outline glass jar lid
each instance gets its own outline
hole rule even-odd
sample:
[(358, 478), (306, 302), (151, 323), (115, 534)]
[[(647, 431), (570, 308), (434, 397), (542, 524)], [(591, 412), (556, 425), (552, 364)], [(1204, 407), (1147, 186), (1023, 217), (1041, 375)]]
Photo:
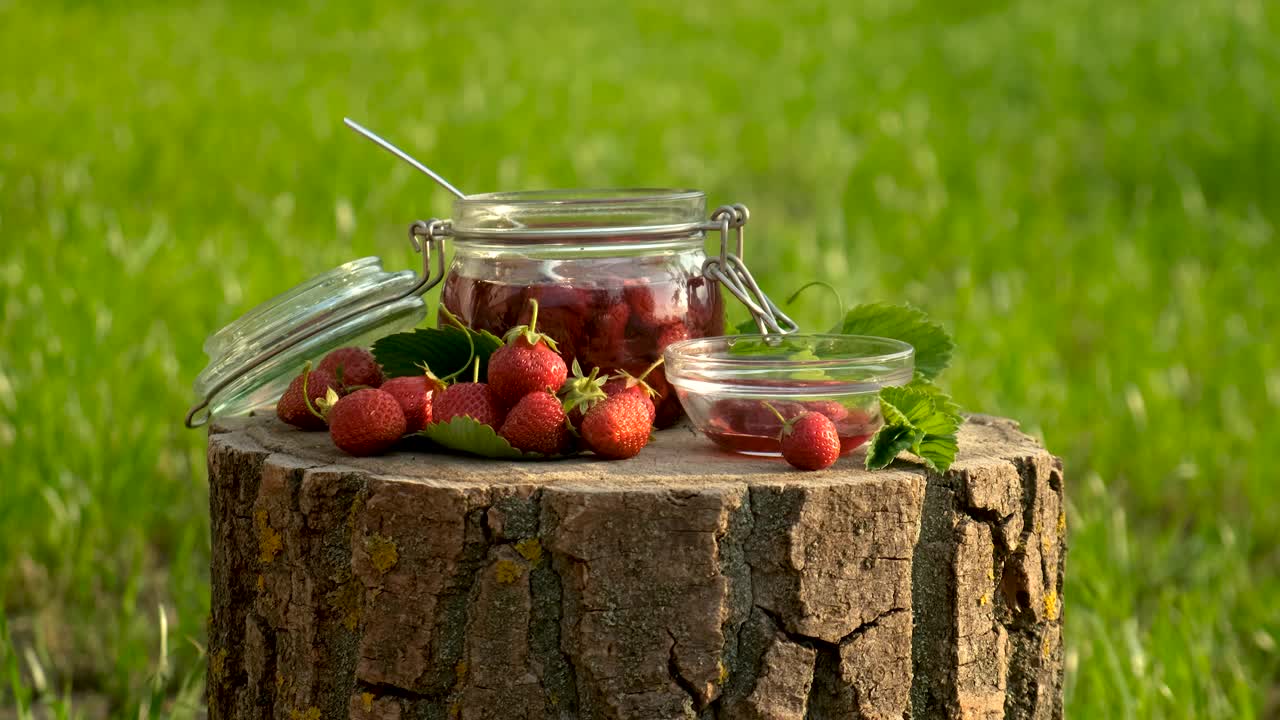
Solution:
[[(434, 237), (425, 245), (418, 238), (431, 235), (428, 224), (420, 222), (411, 226), (411, 240), (424, 257), (422, 276), (411, 271), (385, 272), (379, 257), (367, 257), (343, 264), (255, 307), (208, 338), (203, 347), (210, 361), (194, 382), (194, 392), (200, 400), (186, 415), (187, 427), (198, 427), (214, 416), (242, 414), (275, 403), (308, 360), (316, 360), (334, 348), (353, 345), (368, 346), (381, 337), (415, 327), (427, 317), (427, 307), (421, 296), (444, 277), (444, 255)], [(436, 254), (436, 267), (433, 273), (430, 259)]]

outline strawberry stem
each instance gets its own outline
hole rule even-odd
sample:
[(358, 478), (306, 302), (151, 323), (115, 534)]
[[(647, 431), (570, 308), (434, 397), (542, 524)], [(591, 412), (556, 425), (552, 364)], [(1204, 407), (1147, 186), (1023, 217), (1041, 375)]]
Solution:
[[(456, 371), (439, 380), (446, 384), (450, 383), (468, 369), (471, 365), (473, 358), (477, 365), (476, 373), (478, 377), (478, 366), (480, 359), (476, 356), (474, 339), (471, 332), (464, 326), (459, 325), (467, 340), (469, 348), (468, 360)], [(424, 369), (427, 369), (427, 374), (431, 375), (430, 370), (423, 365)]]
[(781, 422), (786, 423), (786, 419), (773, 405), (768, 402), (762, 402), (763, 406), (770, 410)]
[(480, 363), (480, 358), (475, 359), (473, 374), (473, 383), (479, 383)]
[(539, 304), (536, 298), (530, 298), (531, 312), (531, 319), (528, 328), (530, 334), (536, 334), (536, 327), (539, 309)]
[(303, 383), (302, 390), (304, 403), (308, 410), (310, 412), (318, 418), (325, 420), (325, 416), (314, 407), (310, 398), (308, 389), (309, 379), (311, 372), (311, 362), (307, 361), (304, 366), (303, 373)]
[(784, 303), (788, 306), (792, 305), (804, 291), (811, 287), (816, 286), (822, 287), (830, 291), (835, 298), (837, 303), (838, 313), (838, 323), (843, 323), (845, 316), (845, 304), (843, 298), (838, 290), (829, 283), (820, 280), (816, 280), (805, 284), (795, 291)]
[(642, 382), (656, 369), (664, 363), (665, 357), (661, 356), (652, 364), (636, 379)]
[(553, 351), (558, 352), (558, 346), (556, 341), (548, 335), (536, 331), (536, 327), (539, 310), (539, 304), (536, 298), (530, 298), (529, 303), (531, 307), (531, 316), (529, 324), (516, 326), (507, 331), (503, 338), (507, 345), (514, 344), (522, 337), (531, 348), (542, 342)]
[(791, 432), (792, 428), (798, 421), (802, 417), (809, 413), (803, 412), (795, 417), (788, 419), (781, 414), (773, 405), (767, 402), (761, 403), (772, 412), (782, 423), (779, 434), (779, 440)]

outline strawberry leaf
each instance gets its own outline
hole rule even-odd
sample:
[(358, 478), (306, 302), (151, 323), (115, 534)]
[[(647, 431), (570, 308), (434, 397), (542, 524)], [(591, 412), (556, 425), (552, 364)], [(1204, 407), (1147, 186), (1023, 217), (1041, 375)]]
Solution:
[(500, 339), (486, 331), (477, 331), (451, 326), (439, 328), (423, 328), (387, 336), (375, 342), (372, 351), (387, 377), (422, 375), (424, 364), (438, 377), (445, 377), (466, 369), (473, 361), (473, 355), (481, 360), (481, 377), (486, 375), (488, 357), (502, 344)]
[(537, 459), (551, 457), (537, 453), (523, 452), (513, 447), (491, 427), (466, 416), (459, 416), (445, 422), (433, 423), (426, 426), (419, 434), (428, 438), (442, 447), (487, 458), (502, 459)]
[(938, 473), (945, 473), (954, 461), (957, 450), (956, 432), (963, 421), (958, 407), (945, 393), (928, 383), (921, 382), (902, 387), (885, 387), (880, 390), (881, 411), (885, 422), (869, 444), (865, 467), (873, 470), (885, 467), (901, 452), (908, 451), (915, 455), (928, 467)]
[(886, 303), (873, 303), (856, 306), (847, 313), (842, 323), (833, 331), (845, 334), (880, 336), (899, 340), (911, 344), (915, 350), (914, 364), (917, 377), (933, 379), (948, 367), (954, 347), (953, 340), (941, 325), (933, 321), (921, 310), (909, 305), (897, 305)]

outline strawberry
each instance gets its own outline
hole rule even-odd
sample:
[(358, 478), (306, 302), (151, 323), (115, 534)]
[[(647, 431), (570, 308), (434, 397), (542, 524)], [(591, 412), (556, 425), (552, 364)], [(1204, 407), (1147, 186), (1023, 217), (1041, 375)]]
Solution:
[(630, 307), (631, 315), (638, 324), (652, 325), (657, 303), (653, 293), (653, 289), (647, 284), (638, 284), (625, 286), (624, 297)]
[(678, 322), (666, 324), (659, 332), (656, 349), (660, 352), (670, 345), (682, 341), (690, 339), (690, 335), (688, 327), (682, 323)]
[(545, 391), (538, 391), (527, 395), (520, 399), (508, 413), (498, 433), (514, 447), (523, 451), (553, 455), (561, 453), (567, 447), (569, 436), (564, 409), (555, 395)]
[(594, 307), (586, 325), (585, 336), (578, 340), (580, 352), (588, 363), (599, 366), (612, 364), (617, 359), (619, 349), (623, 347), (627, 339), (627, 325), (631, 310), (627, 304), (613, 298), (614, 293), (602, 292), (599, 296), (606, 304)]
[[(280, 420), (303, 430), (316, 431), (325, 429), (326, 421), (314, 413), (308, 406), (308, 400), (313, 404), (324, 396), (329, 389), (336, 389), (340, 386), (331, 372), (320, 370), (312, 370), (309, 361), (301, 374), (294, 379), (279, 400), (276, 407), (277, 416)], [(306, 391), (304, 396), (304, 384)]]
[(624, 459), (635, 456), (643, 449), (649, 440), (651, 425), (651, 404), (647, 405), (643, 397), (632, 392), (623, 392), (598, 403), (586, 412), (580, 430), (583, 440), (592, 451), (605, 459)]
[(557, 345), (550, 337), (536, 331), (538, 308), (537, 300), (531, 300), (532, 314), (529, 324), (512, 328), (506, 335), (506, 344), (494, 352), (489, 359), (488, 376), (490, 389), (497, 398), (508, 406), (513, 405), (526, 395), (540, 391), (558, 392), (568, 376), (565, 361), (556, 353)]
[(404, 413), (406, 421), (406, 433), (414, 433), (419, 431), (427, 424), (432, 423), (433, 394), (444, 389), (444, 384), (428, 372), (423, 375), (397, 377), (386, 380), (379, 388), (396, 398)]
[(432, 408), (432, 422), (436, 423), (448, 421), (455, 417), (466, 416), (496, 429), (501, 426), (506, 413), (502, 404), (493, 393), (489, 385), (477, 382), (468, 382), (453, 384), (442, 391), (433, 393)]
[(318, 370), (325, 370), (334, 374), (345, 388), (355, 388), (359, 386), (377, 388), (383, 383), (383, 372), (371, 352), (366, 349), (358, 347), (343, 347), (332, 351), (322, 359), (318, 366)]
[(802, 405), (810, 411), (819, 413), (826, 416), (834, 423), (839, 423), (850, 417), (850, 413), (848, 409), (838, 401), (834, 400), (817, 400), (803, 402)]
[(341, 398), (327, 411), (331, 438), (337, 447), (350, 455), (361, 456), (374, 455), (386, 451), (405, 434), (406, 422), (404, 414), (396, 397), (379, 389), (363, 388)]
[(649, 423), (653, 424), (656, 413), (656, 408), (654, 402), (657, 393), (650, 384), (646, 382), (656, 368), (662, 364), (663, 359), (659, 358), (638, 377), (624, 371), (614, 374), (601, 388), (607, 397), (623, 394), (633, 394), (644, 404), (648, 411)]
[(823, 414), (815, 412), (804, 412), (797, 418), (785, 421), (779, 439), (784, 459), (794, 467), (803, 470), (818, 470), (826, 468), (834, 464), (841, 454), (841, 440), (833, 422)]
[(590, 374), (584, 376), (580, 365), (576, 359), (572, 362), (572, 374), (567, 380), (560, 393), (568, 419), (573, 428), (578, 428), (581, 424), (585, 411), (598, 402), (608, 397), (602, 389), (607, 379), (599, 377), (599, 368), (592, 368)]

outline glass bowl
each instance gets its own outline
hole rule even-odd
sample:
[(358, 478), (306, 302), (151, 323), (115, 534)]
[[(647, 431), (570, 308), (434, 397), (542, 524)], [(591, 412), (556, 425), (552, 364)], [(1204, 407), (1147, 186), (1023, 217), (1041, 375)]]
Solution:
[(665, 351), (665, 372), (688, 416), (699, 431), (725, 450), (749, 455), (780, 456), (778, 437), (784, 420), (812, 410), (828, 416), (835, 424), (842, 442), (842, 454), (849, 454), (866, 442), (883, 424), (877, 394), (881, 387), (905, 385), (913, 379), (914, 349), (908, 343), (874, 336), (815, 334), (722, 336), (684, 341), (669, 345)]

